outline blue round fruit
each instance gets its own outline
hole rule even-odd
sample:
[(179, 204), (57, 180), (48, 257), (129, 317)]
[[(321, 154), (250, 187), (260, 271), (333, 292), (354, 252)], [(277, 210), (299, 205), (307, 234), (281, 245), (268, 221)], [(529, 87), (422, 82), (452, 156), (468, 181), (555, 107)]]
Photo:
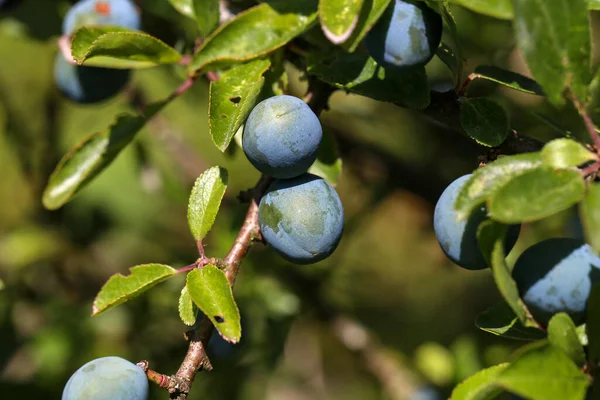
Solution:
[(122, 90), (129, 80), (130, 72), (129, 70), (79, 66), (67, 62), (60, 51), (56, 56), (54, 67), (54, 76), (56, 84), (61, 93), (71, 100), (78, 103), (85, 104), (100, 102), (114, 96)]
[(85, 26), (95, 26), (112, 25), (134, 30), (139, 30), (141, 26), (141, 22), (140, 15), (134, 3), (130, 0), (81, 0), (70, 8), (63, 21), (63, 33), (69, 35), (78, 29)]
[(336, 191), (327, 181), (312, 174), (304, 174), (298, 177), (286, 180), (277, 180), (273, 182), (261, 200), (259, 206), (259, 223), (262, 234), (266, 242), (284, 258), (298, 264), (310, 264), (324, 259), (333, 253), (341, 238), (344, 224), (344, 214), (342, 204)]
[(410, 68), (427, 64), (433, 57), (441, 41), (443, 25), (441, 16), (430, 8), (423, 1), (401, 0), (396, 0), (391, 2), (382, 16), (367, 35), (365, 39), (365, 43), (372, 58), (379, 64), (387, 68)]
[(145, 372), (138, 366), (122, 358), (111, 356), (96, 359), (87, 363), (77, 370), (70, 378), (63, 391), (62, 400), (144, 400), (148, 398), (149, 385)]
[(298, 98), (286, 95), (280, 95), (265, 100), (256, 105), (251, 112), (245, 124), (242, 139), (242, 147), (247, 157), (254, 167), (263, 173), (276, 178), (283, 179), (291, 178), (306, 172), (316, 159), (318, 150), (322, 137), (322, 129), (319, 119), (306, 103)]
[(600, 281), (600, 257), (596, 256), (591, 247), (580, 240), (569, 238), (554, 238), (542, 241), (528, 248), (518, 259), (513, 269), (512, 274), (523, 300), (536, 320), (542, 324), (546, 325), (554, 314), (564, 312), (571, 316), (576, 324), (584, 322), (587, 301), (589, 297), (592, 285)]
[[(474, 210), (467, 219), (459, 220), (454, 205), (460, 191), (472, 174), (467, 174), (453, 181), (444, 191), (437, 202), (434, 213), (434, 232), (443, 251), (452, 262), (466, 269), (473, 270), (487, 269), (487, 264), (479, 248), (477, 237), (477, 231), (480, 224), (487, 219), (487, 207), (483, 205)], [(519, 237), (520, 225), (510, 225), (505, 240), (505, 252), (509, 253)]]

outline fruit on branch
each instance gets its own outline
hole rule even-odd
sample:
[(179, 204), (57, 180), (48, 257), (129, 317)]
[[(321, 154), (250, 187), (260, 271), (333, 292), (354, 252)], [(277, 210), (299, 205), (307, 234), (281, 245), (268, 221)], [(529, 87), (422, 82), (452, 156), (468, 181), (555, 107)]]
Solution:
[(322, 129), (319, 119), (306, 103), (300, 99), (286, 94), (269, 98), (256, 105), (251, 112), (245, 124), (242, 139), (242, 147), (247, 157), (254, 167), (264, 174), (281, 179), (293, 178), (306, 172), (316, 159), (318, 150), (322, 137)]
[(394, 0), (389, 5), (382, 16), (368, 34), (365, 39), (365, 43), (372, 58), (379, 64), (387, 68), (409, 68), (425, 65), (432, 59), (441, 41), (443, 25), (441, 16), (430, 8), (423, 1), (403, 0)]
[(511, 274), (516, 281), (520, 295), (534, 317), (539, 323), (546, 325), (555, 313), (564, 312), (571, 316), (576, 324), (584, 322), (586, 306), (592, 285), (600, 281), (600, 257), (594, 254), (592, 248), (581, 240), (569, 238), (555, 238), (542, 241), (528, 248), (518, 259)]
[(123, 89), (129, 80), (130, 72), (129, 70), (79, 66), (72, 64), (65, 60), (61, 52), (56, 54), (54, 69), (54, 76), (56, 84), (61, 93), (73, 101), (83, 104), (96, 103), (107, 99), (113, 96)]
[(141, 24), (140, 15), (134, 3), (130, 0), (81, 0), (68, 10), (63, 21), (63, 33), (68, 35), (72, 34), (79, 28), (84, 27), (110, 25), (135, 30), (140, 29)]
[(261, 200), (259, 206), (259, 223), (262, 234), (266, 242), (284, 258), (298, 264), (310, 264), (324, 259), (333, 253), (341, 238), (344, 222), (344, 216), (342, 204), (336, 191), (328, 182), (321, 178), (307, 173), (295, 178), (284, 180), (277, 180), (272, 183)]
[(120, 357), (109, 356), (93, 360), (80, 367), (70, 378), (63, 391), (62, 400), (146, 400), (148, 396), (149, 385), (145, 372), (138, 366)]
[[(437, 239), (443, 251), (452, 262), (466, 269), (477, 270), (487, 268), (487, 264), (480, 250), (477, 239), (477, 230), (481, 223), (487, 219), (487, 209), (484, 204), (474, 210), (467, 219), (459, 220), (454, 208), (454, 204), (460, 191), (466, 182), (473, 175), (467, 174), (453, 181), (444, 191), (438, 200), (434, 213), (434, 231)], [(520, 230), (520, 225), (510, 225), (505, 240), (505, 253), (509, 252), (517, 241)]]

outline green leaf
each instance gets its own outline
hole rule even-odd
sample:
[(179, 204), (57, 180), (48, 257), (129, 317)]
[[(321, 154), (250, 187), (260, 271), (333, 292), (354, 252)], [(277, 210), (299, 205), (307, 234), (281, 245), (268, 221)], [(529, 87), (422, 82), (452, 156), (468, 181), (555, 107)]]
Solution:
[(335, 185), (342, 171), (342, 160), (339, 155), (337, 145), (333, 134), (327, 127), (323, 127), (323, 137), (318, 152), (316, 160), (310, 168), (308, 172), (326, 179), (330, 184)]
[(482, 330), (507, 339), (522, 340), (528, 341), (541, 339), (546, 336), (544, 332), (537, 328), (525, 327), (520, 321), (510, 306), (507, 303), (503, 302), (492, 307), (479, 315), (476, 321), (477, 327)]
[(541, 151), (542, 160), (545, 165), (558, 169), (561, 169), (579, 166), (593, 160), (597, 160), (597, 156), (579, 143), (573, 140), (565, 138), (560, 138), (548, 142)]
[(548, 339), (551, 344), (565, 352), (568, 357), (579, 366), (582, 367), (585, 362), (585, 355), (583, 347), (579, 340), (575, 325), (571, 318), (565, 313), (557, 313), (550, 319), (548, 326)]
[(190, 195), (188, 206), (188, 222), (192, 235), (197, 241), (202, 240), (212, 227), (216, 218), (221, 202), (227, 187), (228, 175), (227, 170), (223, 168), (215, 166), (207, 170), (201, 175), (197, 179)]
[(119, 116), (116, 121), (107, 130), (93, 134), (85, 139), (62, 158), (50, 177), (42, 198), (43, 205), (48, 209), (57, 209), (70, 201), (75, 194), (84, 187), (106, 168), (133, 139), (149, 119), (165, 105), (167, 101), (151, 104), (146, 110), (145, 114), (136, 116), (127, 114)]
[(244, 122), (255, 105), (265, 81), (263, 75), (270, 66), (270, 62), (266, 60), (258, 60), (238, 66), (224, 73), (219, 80), (210, 84), (209, 95), (209, 130), (214, 143), (221, 151), (225, 151), (237, 131)]
[(463, 129), (468, 136), (472, 138), (480, 144), (490, 147), (495, 147), (500, 145), (506, 138), (508, 134), (509, 126), (508, 116), (502, 107), (494, 101), (488, 98), (464, 98), (461, 104), (460, 113), (460, 119)]
[(145, 264), (130, 268), (130, 275), (126, 276), (119, 274), (113, 275), (103, 286), (93, 302), (93, 316), (97, 315), (113, 307), (123, 303), (137, 296), (151, 288), (157, 284), (175, 275), (178, 271), (169, 266), (160, 264)]
[(456, 84), (456, 80), (458, 77), (459, 70), (462, 63), (457, 57), (454, 51), (450, 46), (443, 42), (442, 42), (436, 51), (436, 54), (440, 59), (450, 70), (452, 74), (453, 83)]
[(409, 72), (389, 70), (379, 66), (372, 58), (364, 54), (354, 54), (338, 53), (331, 56), (309, 58), (307, 68), (309, 73), (338, 88), (342, 89), (380, 101), (390, 102), (414, 109), (424, 109), (429, 103), (429, 86), (424, 67)]
[(542, 89), (536, 81), (517, 73), (494, 66), (481, 65), (476, 67), (474, 72), (475, 78), (488, 80), (521, 92), (543, 96), (545, 95)]
[(326, 37), (334, 44), (340, 44), (344, 42), (350, 37), (357, 25), (363, 0), (319, 0), (318, 11), (322, 29)]
[(583, 200), (580, 204), (580, 215), (585, 235), (586, 243), (590, 244), (596, 253), (600, 253), (600, 183), (594, 183), (589, 185), (588, 190)]
[(214, 266), (209, 264), (200, 269), (195, 269), (188, 273), (186, 284), (189, 294), (194, 302), (198, 307), (211, 321), (222, 337), (227, 341), (233, 343), (239, 342), (241, 335), (241, 327), (239, 311), (232, 294), (231, 288), (223, 271)]
[(193, 0), (193, 6), (195, 19), (200, 33), (204, 37), (208, 36), (211, 33), (218, 27), (219, 23), (220, 15), (219, 0)]
[(451, 40), (454, 46), (453, 51), (458, 62), (457, 68), (457, 76), (454, 77), (454, 82), (462, 80), (462, 77), (458, 76), (458, 72), (462, 71), (462, 63), (464, 59), (461, 43), (461, 38), (459, 37), (455, 19), (450, 10), (448, 0), (424, 0), (427, 5), (442, 16), (443, 21), (445, 24), (445, 30), (447, 35)]
[(195, 54), (188, 68), (190, 72), (196, 73), (212, 68), (217, 68), (245, 61), (262, 56), (277, 49), (305, 31), (313, 24), (317, 17), (316, 4), (311, 0), (281, 0), (261, 4), (239, 14), (233, 19), (221, 26), (209, 37), (205, 41)]
[(583, 200), (585, 193), (585, 182), (579, 170), (556, 170), (546, 167), (540, 167), (534, 170), (525, 173), (513, 179), (497, 191), (488, 201), (488, 212), (493, 219), (509, 224), (536, 221), (564, 210)]
[(457, 212), (458, 219), (464, 219), (468, 217), (474, 208), (483, 203), (497, 191), (515, 177), (533, 169), (541, 165), (541, 158), (540, 153), (525, 153), (519, 155), (503, 157), (473, 172), (473, 176), (465, 183), (458, 195), (454, 207)]
[(191, 18), (195, 18), (194, 6), (193, 3), (196, 0), (168, 0), (171, 5), (179, 12), (184, 15)]
[(513, 9), (511, 0), (450, 0), (450, 2), (460, 5), (477, 13), (500, 19), (504, 19), (509, 20), (513, 18)]
[(366, 35), (371, 29), (382, 15), (389, 4), (391, 0), (368, 0), (364, 2), (355, 27), (350, 37), (341, 46), (350, 52), (354, 52), (361, 43)]
[(198, 309), (195, 304), (194, 304), (186, 286), (184, 286), (181, 292), (178, 303), (178, 307), (179, 315), (183, 323), (188, 326), (191, 326), (195, 324), (198, 311)]
[(600, 0), (588, 0), (588, 8), (591, 10), (600, 10)]
[(160, 40), (145, 33), (107, 26), (108, 27), (83, 27), (76, 31), (72, 39), (72, 55), (79, 65), (126, 69), (151, 67), (163, 64), (172, 64), (180, 61), (181, 55), (177, 51)]
[(504, 363), (480, 371), (465, 380), (456, 386), (453, 391), (451, 397), (452, 400), (488, 400), (493, 398), (502, 392), (502, 389), (496, 384), (495, 380), (498, 375), (508, 367), (509, 363)]
[(600, 364), (600, 285), (597, 284), (592, 287), (590, 295), (587, 304), (586, 332), (589, 342), (588, 345), (588, 358), (593, 368), (597, 368)]
[(515, 16), (514, 24), (517, 42), (534, 77), (543, 88), (550, 101), (558, 106), (564, 104), (563, 93), (568, 86), (572, 89), (577, 98), (583, 101), (587, 98), (587, 87), (592, 78), (591, 69), (591, 51), (589, 21), (586, 0), (513, 0), (513, 4)]
[(581, 372), (577, 366), (560, 350), (552, 346), (545, 346), (540, 348), (536, 348), (522, 355), (496, 377), (497, 382), (510, 391), (533, 400), (582, 400), (585, 396), (586, 390), (590, 383), (590, 378)]

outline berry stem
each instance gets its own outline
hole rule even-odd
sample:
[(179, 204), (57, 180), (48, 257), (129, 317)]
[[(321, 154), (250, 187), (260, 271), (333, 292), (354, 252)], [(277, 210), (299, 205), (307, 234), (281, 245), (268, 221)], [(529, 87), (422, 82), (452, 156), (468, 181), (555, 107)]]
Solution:
[(577, 97), (571, 88), (569, 91), (569, 96), (574, 105), (581, 116), (588, 132), (596, 149), (596, 152), (600, 151), (600, 136), (594, 124), (585, 107)]

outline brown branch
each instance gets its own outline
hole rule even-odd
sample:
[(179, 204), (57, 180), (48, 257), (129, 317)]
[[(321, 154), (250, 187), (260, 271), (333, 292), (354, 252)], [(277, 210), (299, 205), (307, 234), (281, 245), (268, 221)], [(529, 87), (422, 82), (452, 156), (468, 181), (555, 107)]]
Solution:
[(569, 91), (569, 96), (582, 118), (585, 124), (587, 130), (592, 140), (597, 152), (600, 151), (600, 136), (594, 124), (585, 107), (577, 97), (571, 88)]

